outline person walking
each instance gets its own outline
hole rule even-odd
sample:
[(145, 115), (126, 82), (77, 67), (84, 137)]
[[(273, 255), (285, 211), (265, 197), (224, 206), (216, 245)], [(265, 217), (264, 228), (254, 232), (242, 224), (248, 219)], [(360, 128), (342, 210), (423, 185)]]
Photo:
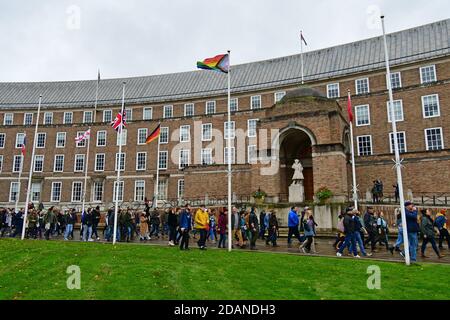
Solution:
[(406, 201), (404, 204), (405, 208), (406, 222), (407, 231), (409, 243), (409, 249), (410, 261), (414, 264), (417, 260), (418, 236), (418, 232), (420, 231), (420, 227), (418, 223), (418, 210), (411, 201)]
[(373, 207), (369, 206), (364, 216), (364, 226), (368, 234), (368, 238), (365, 242), (366, 246), (370, 241), (371, 247), (371, 251), (372, 253), (376, 252), (376, 245), (378, 236), (377, 225), (377, 220), (375, 216)]
[(421, 226), (421, 231), (423, 235), (423, 241), (421, 249), (421, 258), (429, 258), (425, 254), (426, 247), (428, 243), (431, 243), (432, 247), (436, 254), (440, 258), (445, 257), (442, 255), (437, 247), (435, 239), (434, 222), (432, 218), (431, 209), (424, 209), (420, 212), (422, 213)]
[(260, 212), (259, 219), (259, 237), (261, 240), (265, 240), (265, 235), (267, 228), (265, 222), (265, 218), (266, 214), (265, 210), (263, 210)]
[(89, 208), (84, 216), (83, 227), (83, 241), (87, 242), (91, 242), (95, 240), (92, 239), (93, 225), (93, 217), (92, 210), (93, 209)]
[(217, 239), (216, 219), (216, 210), (214, 209), (213, 208), (209, 214), (209, 224), (208, 239), (214, 244), (216, 243)]
[[(66, 227), (64, 235), (64, 240), (67, 241), (69, 240), (69, 236), (73, 233), (73, 229), (77, 219), (76, 212), (75, 208), (74, 210), (73, 208), (71, 211), (67, 213), (65, 217), (65, 221)], [(73, 237), (72, 235), (72, 239), (73, 241)]]
[[(271, 242), (273, 247), (278, 247), (277, 240), (279, 226), (278, 221), (275, 210), (272, 210), (269, 215), (268, 213), (269, 219), (268, 226), (269, 234), (267, 239)], [(267, 240), (266, 239), (266, 244), (269, 244)]]
[(450, 237), (449, 232), (447, 226), (446, 209), (442, 209), (436, 216), (435, 222), (435, 226), (436, 226), (439, 232), (439, 249), (443, 250), (443, 241), (446, 240), (447, 242), (448, 249), (450, 250)]
[(250, 212), (249, 217), (249, 221), (248, 226), (249, 224), (250, 244), (250, 250), (256, 250), (256, 241), (258, 237), (259, 231), (259, 222), (256, 213), (256, 208), (253, 207)]
[(28, 237), (31, 238), (36, 239), (37, 237), (37, 230), (38, 216), (36, 210), (32, 210), (29, 217), (28, 218)]
[(191, 230), (192, 226), (192, 220), (191, 209), (189, 205), (186, 205), (185, 209), (182, 212), (180, 218), (180, 230), (182, 234), (182, 236), (180, 244), (180, 250), (189, 250), (189, 240), (190, 236), (189, 234)]
[(220, 213), (218, 221), (218, 225), (219, 239), (218, 248), (226, 248), (226, 244), (227, 226), (228, 219), (227, 216), (228, 212), (226, 209)]
[(201, 207), (203, 208), (198, 209), (195, 215), (195, 228), (198, 232), (200, 236), (200, 237), (197, 243), (199, 248), (202, 250), (206, 250), (206, 243), (207, 233), (209, 229), (209, 216), (206, 207)]
[(100, 238), (98, 235), (98, 226), (100, 222), (101, 218), (100, 207), (98, 206), (93, 210), (92, 211), (92, 234), (95, 238), (97, 241), (101, 239)]
[(140, 219), (139, 220), (139, 226), (140, 224), (139, 231), (139, 235), (140, 241), (145, 241), (150, 240), (149, 233), (149, 229), (148, 222), (149, 222), (148, 218), (144, 212), (139, 212)]
[[(316, 226), (317, 226), (316, 222), (315, 222), (312, 214), (309, 214), (308, 218), (307, 219), (304, 223), (304, 232), (306, 237), (306, 241), (303, 242), (299, 248), (303, 253), (317, 253), (315, 248), (314, 239), (315, 235), (316, 237)], [(307, 212), (305, 212), (306, 216)]]
[[(232, 214), (231, 218), (232, 222), (232, 231), (233, 237), (235, 241), (234, 245), (241, 247), (243, 246), (243, 242), (242, 233), (240, 226), (240, 215), (236, 207), (232, 207)], [(233, 239), (229, 239), (230, 242)]]
[(391, 252), (391, 255), (393, 255), (394, 251), (401, 253), (400, 247), (403, 243), (404, 242), (403, 235), (402, 220), (400, 211), (397, 207), (394, 212), (395, 212), (396, 216), (396, 225), (398, 229), (398, 233), (396, 242), (394, 245), (394, 246), (389, 247), (389, 251)]
[(175, 209), (177, 210), (175, 211), (171, 208), (168, 212), (168, 215), (167, 220), (169, 231), (169, 240), (168, 245), (171, 246), (175, 246), (176, 240), (178, 223), (177, 220), (177, 216), (176, 211), (177, 213), (179, 209)]
[(357, 258), (361, 258), (360, 257), (357, 252), (356, 248), (355, 223), (354, 214), (350, 207), (349, 209), (348, 207), (346, 214), (344, 218), (344, 231), (346, 235), (344, 243), (341, 245), (337, 253), (335, 254), (339, 257), (341, 257), (344, 249), (350, 245), (351, 245), (351, 250), (353, 254), (353, 257)]
[(302, 245), (302, 240), (299, 233), (299, 222), (298, 211), (298, 207), (294, 206), (292, 206), (290, 211), (288, 215), (288, 229), (289, 227), (287, 242), (289, 247), (293, 246), (292, 245), (291, 240), (292, 236), (295, 236)]
[(44, 221), (45, 231), (44, 235), (46, 240), (49, 240), (53, 229), (54, 229), (55, 224), (57, 223), (57, 219), (55, 214), (54, 211), (54, 207), (50, 207), (44, 216)]
[(364, 242), (362, 235), (362, 234), (367, 233), (367, 231), (363, 226), (363, 222), (360, 216), (360, 212), (356, 210), (354, 210), (354, 214), (355, 218), (354, 217), (355, 223), (355, 232), (356, 244), (359, 246), (362, 256), (372, 256), (372, 253), (368, 253), (365, 251)]
[(388, 228), (386, 220), (384, 218), (384, 213), (381, 211), (378, 216), (377, 223), (378, 237), (378, 241), (382, 246), (383, 244), (386, 246), (386, 250), (389, 250), (388, 232)]

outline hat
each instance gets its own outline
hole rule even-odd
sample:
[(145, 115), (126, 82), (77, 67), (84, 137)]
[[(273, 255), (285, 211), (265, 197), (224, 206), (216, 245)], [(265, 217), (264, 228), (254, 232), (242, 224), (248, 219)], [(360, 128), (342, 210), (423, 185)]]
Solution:
[(306, 211), (310, 209), (308, 206), (305, 206), (304, 209)]
[(406, 207), (413, 204), (411, 201), (406, 201), (404, 204), (405, 208)]
[(447, 210), (448, 209), (443, 208), (445, 209), (441, 209), (440, 213), (444, 215), (446, 214)]

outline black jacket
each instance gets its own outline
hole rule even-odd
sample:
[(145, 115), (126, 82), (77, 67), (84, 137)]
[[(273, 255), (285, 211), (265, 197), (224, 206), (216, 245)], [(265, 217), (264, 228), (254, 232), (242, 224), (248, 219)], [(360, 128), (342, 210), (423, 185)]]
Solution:
[(172, 212), (168, 214), (168, 223), (169, 227), (171, 227), (176, 228), (178, 224), (177, 217), (178, 216), (174, 213)]
[(344, 230), (345, 234), (351, 233), (355, 232), (355, 223), (354, 216), (352, 216), (347, 214), (344, 218)]
[(250, 228), (253, 223), (253, 228), (255, 229), (259, 229), (259, 222), (257, 217), (255, 213), (251, 212), (253, 213), (250, 213), (249, 220), (249, 226)]

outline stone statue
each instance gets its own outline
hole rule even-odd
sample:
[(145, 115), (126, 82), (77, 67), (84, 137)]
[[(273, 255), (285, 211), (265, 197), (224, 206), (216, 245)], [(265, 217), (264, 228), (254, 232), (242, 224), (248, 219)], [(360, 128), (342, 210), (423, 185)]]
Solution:
[(298, 159), (295, 159), (295, 161), (292, 167), (295, 171), (294, 170), (294, 174), (292, 178), (293, 182), (293, 184), (297, 184), (301, 183), (302, 180), (304, 180), (303, 171), (303, 167), (301, 163)]
[(303, 171), (303, 167), (301, 163), (297, 158), (291, 168), (295, 170), (292, 178), (293, 182), (292, 183), (290, 187), (289, 185), (289, 202), (292, 203), (300, 203), (304, 202), (304, 187), (303, 183), (304, 179)]

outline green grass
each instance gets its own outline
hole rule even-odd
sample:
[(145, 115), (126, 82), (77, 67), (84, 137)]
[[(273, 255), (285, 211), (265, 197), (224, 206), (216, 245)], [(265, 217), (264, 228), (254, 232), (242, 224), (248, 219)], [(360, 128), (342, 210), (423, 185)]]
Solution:
[[(217, 250), (180, 252), (177, 248), (169, 248), (154, 246), (97, 244), (33, 241), (23, 241), (4, 239), (0, 241), (0, 299), (135, 299), (229, 299), (233, 300), (244, 299), (400, 299), (450, 299), (448, 284), (449, 265), (424, 264), (407, 267), (402, 264), (364, 260), (312, 257), (296, 255), (246, 252), (238, 251), (231, 253)], [(66, 283), (68, 276), (66, 267), (77, 264), (81, 269), (81, 290), (67, 290)], [(370, 265), (378, 265), (381, 269), (381, 290), (369, 290), (366, 285), (368, 276), (366, 268)]]

